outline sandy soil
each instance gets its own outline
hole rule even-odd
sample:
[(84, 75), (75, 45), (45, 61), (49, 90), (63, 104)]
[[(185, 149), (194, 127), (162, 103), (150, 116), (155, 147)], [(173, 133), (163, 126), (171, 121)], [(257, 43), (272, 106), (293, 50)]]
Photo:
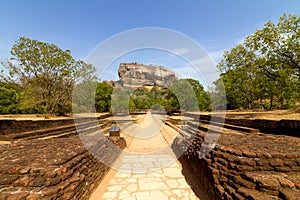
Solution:
[(290, 111), (284, 110), (275, 110), (273, 111), (249, 111), (243, 112), (227, 111), (226, 116), (230, 118), (240, 118), (259, 119), (268, 119), (279, 120), (283, 119), (296, 120), (300, 120), (300, 113), (291, 113)]

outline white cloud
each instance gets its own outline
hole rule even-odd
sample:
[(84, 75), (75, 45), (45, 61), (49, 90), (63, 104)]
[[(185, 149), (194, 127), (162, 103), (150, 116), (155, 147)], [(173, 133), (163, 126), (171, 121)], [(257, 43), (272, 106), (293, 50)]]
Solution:
[(178, 48), (180, 49), (176, 49), (173, 53), (177, 55), (183, 55), (189, 53), (189, 50), (185, 48)]

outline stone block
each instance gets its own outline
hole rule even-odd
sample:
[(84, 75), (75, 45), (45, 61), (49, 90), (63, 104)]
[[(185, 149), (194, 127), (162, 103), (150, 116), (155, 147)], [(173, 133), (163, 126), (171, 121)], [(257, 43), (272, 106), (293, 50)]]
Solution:
[(33, 180), (32, 178), (28, 176), (24, 176), (24, 177), (17, 179), (13, 184), (14, 186), (27, 187), (29, 184), (31, 187), (31, 181), (33, 181)]
[(275, 170), (279, 172), (288, 172), (292, 170), (288, 167), (286, 166), (281, 166), (279, 167), (275, 167)]
[(270, 162), (270, 165), (274, 167), (283, 166), (284, 165), (284, 161), (280, 159), (270, 159), (269, 164)]
[(19, 192), (11, 194), (7, 197), (7, 200), (26, 200), (26, 198), (29, 194), (29, 192), (28, 192), (22, 191), (24, 192)]
[(109, 135), (110, 137), (115, 136), (120, 136), (120, 127), (118, 126), (112, 126), (109, 131)]
[(45, 188), (41, 191), (44, 196), (50, 196), (58, 193), (60, 189), (60, 188), (56, 186), (53, 186)]
[(300, 196), (300, 191), (298, 190), (285, 189), (281, 189), (279, 192), (279, 196), (284, 199), (289, 200), (298, 200)]

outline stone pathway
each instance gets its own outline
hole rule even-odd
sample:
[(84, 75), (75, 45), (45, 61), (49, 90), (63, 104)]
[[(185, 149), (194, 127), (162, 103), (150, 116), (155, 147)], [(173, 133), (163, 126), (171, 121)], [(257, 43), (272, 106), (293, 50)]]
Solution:
[(120, 169), (110, 181), (101, 199), (108, 200), (114, 199), (133, 200), (155, 199), (158, 200), (188, 200), (197, 199), (181, 172), (181, 167), (177, 160), (174, 163), (174, 158), (169, 155), (157, 155), (142, 154), (138, 155), (129, 155), (123, 156), (123, 163), (120, 167)]
[[(124, 150), (122, 154), (116, 162), (109, 173), (100, 184), (89, 200), (176, 200), (189, 200), (198, 199), (195, 195), (190, 186), (181, 172), (182, 170), (181, 166), (169, 146), (169, 140), (177, 134), (177, 132), (167, 126), (158, 129), (158, 133), (156, 134), (150, 131), (156, 129), (154, 124), (155, 122), (157, 127), (160, 127), (160, 118), (159, 116), (147, 114), (140, 123), (127, 127), (127, 132), (133, 133), (134, 138), (129, 144), (128, 148)], [(142, 137), (144, 136), (151, 136), (149, 137)], [(140, 137), (135, 137), (139, 135)]]

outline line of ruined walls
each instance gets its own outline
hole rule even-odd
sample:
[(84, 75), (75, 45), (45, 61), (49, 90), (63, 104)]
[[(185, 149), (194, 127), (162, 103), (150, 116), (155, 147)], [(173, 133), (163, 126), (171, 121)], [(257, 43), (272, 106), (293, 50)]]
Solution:
[[(7, 200), (36, 200), (41, 199), (45, 200), (52, 199), (88, 199), (91, 193), (108, 172), (109, 168), (107, 165), (97, 160), (82, 144), (78, 136), (72, 136), (68, 138), (60, 138), (45, 140), (26, 141), (18, 143), (12, 144), (12, 146), (2, 146), (1, 153), (6, 155), (4, 159), (10, 158), (9, 153), (18, 153), (16, 163), (2, 160), (0, 168), (0, 199)], [(92, 148), (96, 148), (103, 158), (108, 161), (104, 163), (112, 163), (120, 154), (121, 149), (125, 148), (126, 144), (125, 139), (118, 137), (114, 137), (107, 140), (90, 138), (94, 143)], [(114, 145), (118, 147), (120, 151), (114, 151), (109, 145)], [(46, 154), (46, 160), (42, 158), (42, 154)], [(27, 150), (22, 152), (22, 148)], [(25, 161), (28, 165), (23, 165)], [(107, 141), (111, 141), (108, 145)]]
[[(186, 151), (179, 159), (183, 167), (183, 173), (190, 171), (193, 175), (191, 182), (198, 182), (193, 184), (200, 187), (198, 190), (198, 196), (202, 199), (218, 200), (223, 199), (261, 199), (265, 200), (272, 196), (275, 198), (292, 199), (295, 194), (292, 190), (298, 190), (297, 194), (299, 194), (300, 184), (300, 155), (295, 152), (291, 154), (280, 154), (276, 153), (272, 154), (250, 151), (247, 149), (239, 149), (228, 146), (220, 145), (216, 145), (205, 157), (200, 158), (198, 154), (200, 147), (203, 146), (203, 139), (206, 134), (197, 134), (192, 142), (185, 138), (176, 138), (173, 143), (172, 147), (175, 153)], [(287, 178), (287, 173), (292, 174)], [(234, 139), (229, 137), (226, 139)], [(208, 151), (211, 148), (207, 147)], [(291, 189), (286, 191), (285, 189)]]
[(276, 134), (282, 134), (294, 136), (299, 137), (300, 129), (300, 120), (293, 120), (283, 119), (279, 120), (263, 119), (244, 119), (228, 118), (220, 117), (216, 115), (202, 115), (191, 113), (187, 113), (183, 116), (191, 117), (195, 119), (205, 120), (208, 121), (212, 120), (214, 122), (219, 122), (227, 124), (246, 127), (255, 128), (259, 130), (260, 132)]
[[(26, 120), (8, 119), (0, 120), (0, 135), (6, 135), (19, 133), (33, 131), (37, 131), (37, 130), (53, 128), (61, 126), (65, 126), (74, 124), (74, 119), (70, 118), (68, 119), (56, 119), (36, 120)], [(85, 117), (80, 119), (76, 119), (76, 122), (86, 122), (95, 120), (95, 118), (89, 117)], [(101, 115), (96, 119), (103, 119), (113, 115), (110, 113), (107, 114)]]

